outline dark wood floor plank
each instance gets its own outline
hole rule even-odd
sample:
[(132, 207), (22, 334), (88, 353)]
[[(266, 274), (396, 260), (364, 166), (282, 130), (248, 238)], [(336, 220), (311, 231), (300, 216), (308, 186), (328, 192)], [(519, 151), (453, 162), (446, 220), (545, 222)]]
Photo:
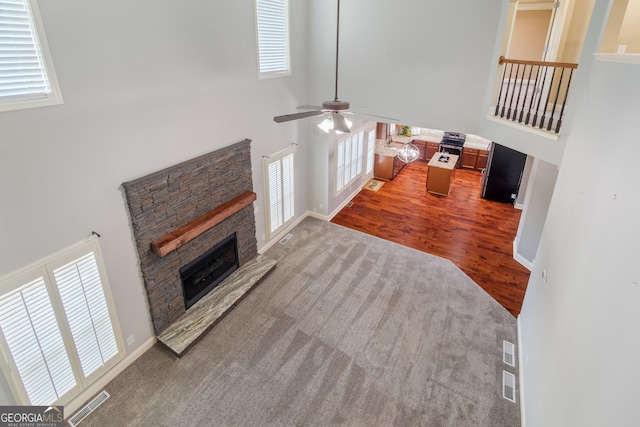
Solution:
[(480, 172), (457, 169), (449, 196), (440, 196), (425, 192), (427, 163), (416, 162), (406, 166), (394, 180), (386, 182), (378, 192), (363, 189), (353, 200), (353, 206), (344, 208), (333, 218), (332, 222), (451, 260), (480, 286), (516, 317), (520, 312), (530, 272), (513, 259), (512, 249), (521, 213), (511, 205), (485, 200), (480, 197), (481, 191)]

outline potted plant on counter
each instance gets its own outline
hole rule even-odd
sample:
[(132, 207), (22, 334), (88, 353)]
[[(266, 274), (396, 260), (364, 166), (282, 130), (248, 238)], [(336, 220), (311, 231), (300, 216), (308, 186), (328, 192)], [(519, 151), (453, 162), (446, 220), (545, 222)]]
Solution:
[(403, 135), (410, 137), (412, 135), (411, 128), (410, 126), (406, 125), (403, 128)]

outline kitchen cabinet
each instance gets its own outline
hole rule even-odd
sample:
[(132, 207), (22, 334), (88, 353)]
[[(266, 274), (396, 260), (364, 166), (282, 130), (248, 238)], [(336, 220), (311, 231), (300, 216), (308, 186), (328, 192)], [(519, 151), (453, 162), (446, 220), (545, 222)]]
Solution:
[(374, 178), (388, 181), (393, 179), (399, 172), (405, 164), (405, 163), (396, 156), (392, 156), (380, 154), (375, 153), (374, 172)]
[(381, 139), (385, 140), (389, 139), (389, 127), (387, 123), (377, 122), (376, 129), (376, 139)]
[(485, 169), (487, 165), (488, 155), (488, 151), (484, 150), (478, 150), (478, 156), (476, 164), (476, 168), (477, 170), (481, 170)]
[(420, 140), (414, 140), (410, 142), (419, 149), (420, 155), (419, 153), (418, 161), (425, 161), (426, 149), (426, 145), (427, 145), (426, 141)]
[(434, 154), (439, 151), (439, 143), (431, 142), (426, 142), (425, 152), (424, 154), (424, 158), (427, 162), (431, 160)]
[(459, 156), (454, 154), (448, 154), (447, 161), (441, 161), (440, 158), (446, 154), (444, 152), (442, 155), (438, 154), (433, 156), (428, 165), (426, 188), (428, 192), (440, 195), (447, 196), (449, 193), (455, 169)]
[(487, 163), (488, 151), (476, 149), (464, 147), (462, 153), (462, 155), (460, 167), (462, 168), (476, 170), (481, 170), (485, 168)]
[(477, 160), (478, 150), (464, 147), (462, 152), (461, 165), (460, 163), (461, 168), (471, 169), (475, 169)]

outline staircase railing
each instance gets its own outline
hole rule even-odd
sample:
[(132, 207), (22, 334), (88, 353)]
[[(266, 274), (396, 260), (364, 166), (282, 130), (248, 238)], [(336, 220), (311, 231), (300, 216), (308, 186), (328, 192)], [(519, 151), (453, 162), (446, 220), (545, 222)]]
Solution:
[(531, 61), (507, 59), (501, 56), (499, 62), (502, 66), (502, 79), (500, 80), (494, 115), (526, 125), (553, 132), (559, 133), (565, 108), (569, 94), (573, 71), (578, 68), (578, 64), (570, 63)]

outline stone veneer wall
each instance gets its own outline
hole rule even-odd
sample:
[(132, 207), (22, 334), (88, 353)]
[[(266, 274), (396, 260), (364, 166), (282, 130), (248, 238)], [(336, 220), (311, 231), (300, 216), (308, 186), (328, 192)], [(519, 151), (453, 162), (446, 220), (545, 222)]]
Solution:
[(151, 243), (179, 227), (212, 210), (246, 191), (253, 191), (250, 148), (249, 139), (123, 184), (139, 256), (140, 265), (147, 293), (152, 321), (156, 334), (160, 333), (185, 312), (182, 284), (179, 275), (179, 269), (193, 260), (232, 233), (237, 233), (240, 266), (257, 256), (257, 243), (255, 235), (255, 217), (253, 205), (249, 205), (196, 238), (162, 258), (151, 251)]

